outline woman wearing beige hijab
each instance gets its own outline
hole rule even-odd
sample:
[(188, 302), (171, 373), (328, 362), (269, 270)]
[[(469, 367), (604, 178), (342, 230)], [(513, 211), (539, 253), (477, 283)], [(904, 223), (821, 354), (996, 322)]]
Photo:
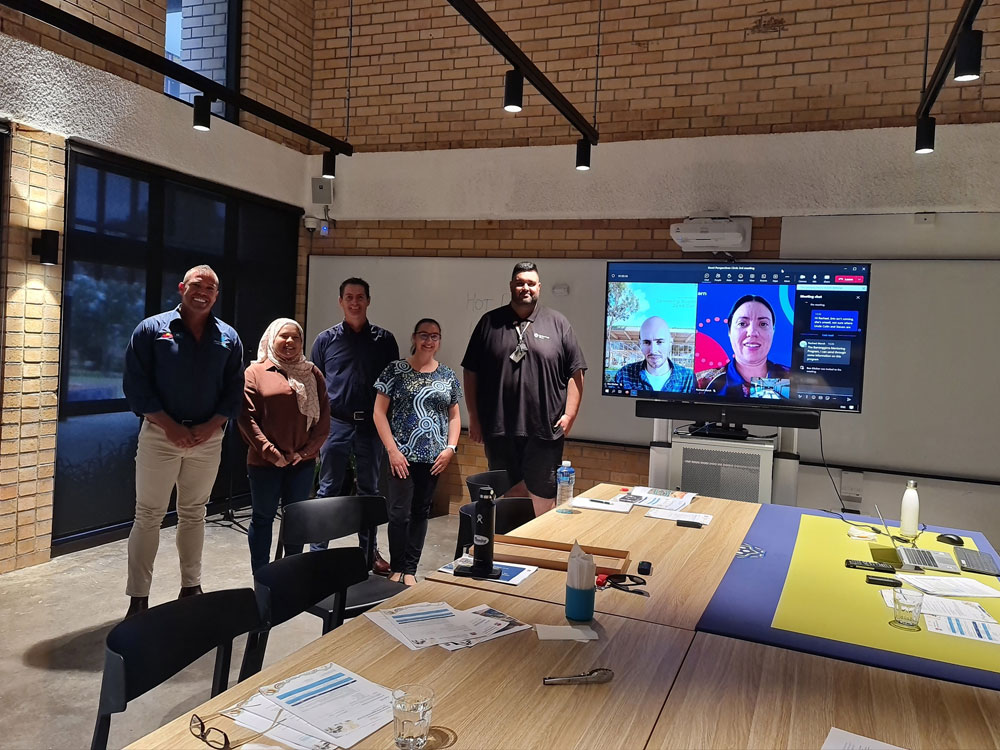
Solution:
[(280, 318), (270, 324), (260, 341), (257, 359), (245, 371), (244, 407), (238, 421), (239, 429), (249, 447), (247, 461), (253, 511), (248, 535), (252, 570), (269, 563), (273, 522), (279, 506), (307, 499), (312, 488), (316, 457), (329, 432), (330, 414), (323, 373), (303, 356), (303, 329), (295, 320)]

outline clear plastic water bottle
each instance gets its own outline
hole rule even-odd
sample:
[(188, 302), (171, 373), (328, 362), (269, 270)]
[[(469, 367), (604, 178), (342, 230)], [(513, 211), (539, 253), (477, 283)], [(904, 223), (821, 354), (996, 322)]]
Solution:
[(556, 501), (557, 505), (567, 502), (574, 497), (575, 471), (569, 460), (564, 460), (556, 472), (557, 488)]

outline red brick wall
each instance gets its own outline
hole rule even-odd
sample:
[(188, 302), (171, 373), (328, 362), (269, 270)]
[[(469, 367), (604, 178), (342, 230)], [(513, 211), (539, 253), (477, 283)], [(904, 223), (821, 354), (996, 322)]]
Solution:
[[(164, 50), (166, 0), (65, 0), (50, 3), (114, 34), (162, 55)], [(6, 8), (0, 8), (0, 33), (24, 40), (83, 63), (159, 91), (163, 91), (163, 80), (161, 76), (94, 47), (38, 21)]]
[[(772, 3), (743, 0), (674, 0), (659, 2), (605, 0), (601, 45), (601, 90), (598, 126), (604, 141), (911, 125), (921, 89), (926, 4), (904, 0), (784, 0)], [(501, 110), (504, 61), (450, 6), (439, 0), (356, 0), (354, 14), (355, 35), (350, 140), (360, 151), (568, 144), (577, 137), (559, 114), (527, 84), (524, 109), (518, 116)], [(482, 6), (588, 119), (592, 117), (597, 1), (484, 0)], [(316, 64), (313, 100), (314, 125), (339, 135), (345, 130), (347, 0), (316, 0)], [(985, 3), (977, 26), (989, 30), (985, 37), (983, 82), (963, 86), (947, 84), (934, 111), (941, 123), (1000, 120), (1000, 36), (1000, 5)], [(932, 0), (930, 67), (935, 64), (962, 0)]]
[[(243, 0), (241, 66), (241, 89), (244, 94), (281, 112), (306, 123), (310, 123), (312, 102), (314, 9), (312, 0), (283, 0), (279, 3), (266, 0)], [(242, 113), (241, 126), (294, 148), (308, 152), (311, 145), (303, 139), (255, 117)]]

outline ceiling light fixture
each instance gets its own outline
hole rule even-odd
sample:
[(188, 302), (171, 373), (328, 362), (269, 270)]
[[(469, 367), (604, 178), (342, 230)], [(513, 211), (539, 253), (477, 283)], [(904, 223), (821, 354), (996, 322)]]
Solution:
[(959, 82), (967, 82), (978, 80), (981, 74), (981, 65), (983, 38), (983, 31), (967, 28), (960, 33), (956, 48), (954, 70), (954, 81)]
[(333, 150), (324, 152), (322, 160), (322, 177), (330, 179), (335, 179), (335, 166), (336, 154)]
[(581, 138), (577, 141), (576, 150), (576, 169), (580, 171), (586, 171), (590, 169), (591, 144), (586, 138)]
[(916, 131), (915, 154), (926, 154), (933, 153), (934, 149), (935, 133), (935, 118), (930, 116), (926, 116), (917, 119)]
[(523, 75), (516, 69), (511, 69), (505, 73), (504, 98), (504, 110), (511, 113), (516, 113), (522, 111), (523, 93)]
[(204, 94), (199, 94), (194, 97), (193, 104), (193, 129), (200, 131), (209, 131), (211, 127), (211, 112), (212, 98)]

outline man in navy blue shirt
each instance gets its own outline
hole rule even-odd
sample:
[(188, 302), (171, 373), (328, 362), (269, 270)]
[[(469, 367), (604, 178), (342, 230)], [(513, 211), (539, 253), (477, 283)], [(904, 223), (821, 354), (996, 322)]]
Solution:
[[(320, 333), (313, 344), (311, 359), (324, 375), (331, 407), (331, 424), (329, 437), (321, 449), (321, 464), (318, 496), (325, 497), (340, 495), (350, 457), (354, 455), (358, 492), (363, 495), (378, 495), (378, 485), (383, 446), (374, 426), (372, 415), (375, 398), (374, 383), (388, 364), (399, 358), (398, 345), (392, 333), (368, 322), (367, 311), (371, 301), (369, 284), (360, 278), (348, 278), (340, 285), (339, 302), (344, 314), (344, 321)], [(388, 575), (389, 567), (378, 553), (374, 541), (365, 529), (359, 536), (359, 541), (376, 573)]]
[(224, 429), (228, 420), (237, 418), (243, 398), (243, 348), (235, 330), (211, 314), (219, 289), (218, 275), (206, 264), (189, 269), (178, 287), (182, 301), (176, 309), (147, 318), (137, 326), (127, 347), (123, 389), (131, 409), (142, 418), (136, 461), (136, 516), (129, 538), (127, 594), (131, 599), (127, 617), (146, 609), (161, 526), (173, 490), (176, 485), (178, 521), (176, 539), (181, 571), (181, 597), (201, 593), (201, 565), (204, 536), (205, 508), (218, 473)]

